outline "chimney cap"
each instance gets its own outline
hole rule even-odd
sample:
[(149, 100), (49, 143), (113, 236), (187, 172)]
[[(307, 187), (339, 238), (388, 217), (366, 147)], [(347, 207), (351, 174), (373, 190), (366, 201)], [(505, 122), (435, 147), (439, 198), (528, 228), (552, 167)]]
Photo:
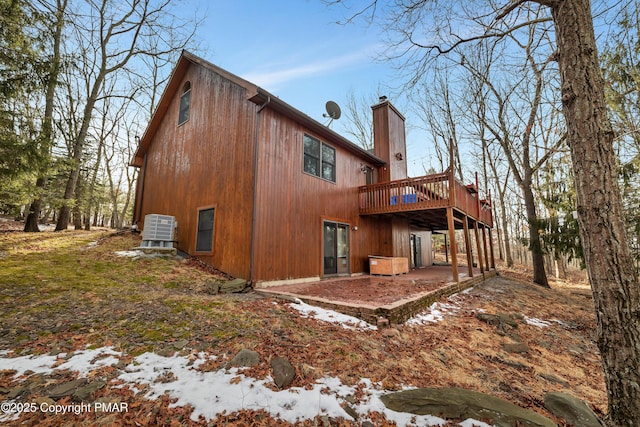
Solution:
[(384, 96), (379, 96), (379, 101), (382, 102), (386, 101), (387, 100), (387, 96), (386, 96), (382, 95)]

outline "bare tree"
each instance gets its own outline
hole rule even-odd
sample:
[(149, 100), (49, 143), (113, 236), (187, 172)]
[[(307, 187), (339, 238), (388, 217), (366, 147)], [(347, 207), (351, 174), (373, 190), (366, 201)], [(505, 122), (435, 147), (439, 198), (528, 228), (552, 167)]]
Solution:
[(412, 96), (418, 115), (424, 123), (424, 127), (434, 138), (436, 156), (443, 171), (445, 165), (449, 165), (449, 146), (453, 143), (454, 162), (458, 179), (464, 181), (457, 126), (462, 115), (457, 112), (452, 98), (451, 87), (447, 73), (437, 70), (432, 80), (426, 80), (418, 84), (418, 89)]
[(376, 95), (357, 97), (351, 89), (347, 94), (346, 105), (346, 115), (347, 120), (344, 129), (346, 133), (354, 137), (358, 144), (362, 147), (367, 150), (373, 149), (373, 126), (371, 110), (371, 106), (377, 102), (378, 98)]
[[(534, 282), (542, 286), (548, 287), (540, 231), (538, 211), (534, 188), (536, 175), (538, 171), (563, 142), (563, 137), (557, 137), (551, 146), (542, 152), (537, 141), (545, 134), (554, 134), (555, 123), (546, 121), (554, 116), (548, 112), (553, 109), (553, 105), (544, 108), (544, 93), (550, 89), (553, 74), (549, 69), (553, 56), (536, 53), (536, 49), (549, 43), (546, 28), (538, 28), (538, 24), (532, 24), (521, 33), (512, 33), (507, 36), (524, 52), (525, 65), (508, 71), (495, 56), (505, 56), (505, 51), (493, 52), (494, 45), (485, 46), (482, 42), (474, 43), (473, 51), (462, 54), (460, 65), (471, 73), (471, 84), (473, 97), (471, 111), (475, 112), (475, 119), (483, 132), (487, 131), (500, 146), (514, 178), (521, 190), (528, 223), (528, 243), (532, 258)], [(529, 21), (538, 20), (539, 11), (533, 11)]]
[(89, 1), (85, 6), (89, 9), (82, 15), (78, 13), (73, 20), (73, 29), (75, 34), (74, 45), (76, 51), (81, 53), (80, 59), (91, 72), (86, 82), (86, 93), (78, 131), (73, 140), (71, 159), (71, 168), (57, 222), (56, 230), (66, 230), (69, 221), (73, 198), (80, 174), (82, 160), (96, 103), (102, 94), (106, 80), (126, 67), (139, 57), (162, 56), (183, 48), (191, 38), (196, 28), (195, 24), (188, 32), (184, 32), (179, 44), (171, 45), (165, 44), (161, 33), (181, 32), (184, 28), (177, 27), (171, 20), (170, 0), (130, 0), (126, 2), (119, 1), (116, 8), (112, 0)]
[[(608, 399), (607, 426), (640, 426), (640, 284), (630, 251), (626, 233), (618, 177), (618, 162), (614, 148), (614, 133), (608, 113), (589, 0), (505, 0), (503, 7), (497, 7), (493, 1), (480, 2), (397, 0), (387, 28), (399, 36), (394, 46), (397, 59), (405, 59), (404, 64), (411, 67), (408, 83), (414, 85), (429, 68), (434, 59), (451, 52), (458, 46), (471, 41), (491, 38), (498, 42), (505, 40), (507, 35), (534, 22), (552, 19), (554, 25), (556, 53), (553, 58), (558, 64), (561, 82), (560, 96), (567, 129), (567, 143), (570, 149), (575, 177), (578, 222), (589, 278), (593, 292), (597, 322), (598, 345), (602, 356)], [(538, 5), (550, 11), (551, 16), (542, 16), (532, 21), (525, 18), (528, 8)], [(375, 13), (378, 3), (374, 0), (360, 12)]]

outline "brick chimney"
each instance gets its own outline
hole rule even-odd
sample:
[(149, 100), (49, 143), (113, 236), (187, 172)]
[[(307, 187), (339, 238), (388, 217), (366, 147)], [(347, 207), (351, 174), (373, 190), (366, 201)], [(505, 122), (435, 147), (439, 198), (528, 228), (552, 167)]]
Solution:
[(386, 165), (380, 168), (378, 175), (380, 182), (384, 182), (407, 178), (406, 146), (405, 133), (405, 117), (388, 101), (386, 96), (381, 96), (378, 104), (372, 106), (373, 114), (374, 154), (378, 157), (386, 161)]

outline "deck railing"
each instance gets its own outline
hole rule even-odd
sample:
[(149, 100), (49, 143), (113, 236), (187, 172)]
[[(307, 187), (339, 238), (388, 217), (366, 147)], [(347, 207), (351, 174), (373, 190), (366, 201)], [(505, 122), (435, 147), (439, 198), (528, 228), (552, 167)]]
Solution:
[(447, 174), (443, 173), (416, 178), (410, 178), (359, 187), (360, 211), (363, 214), (398, 212), (409, 210), (417, 210), (444, 207), (448, 206), (449, 192), (449, 182)]
[[(393, 181), (362, 186), (358, 188), (360, 210), (360, 214), (376, 214), (422, 210), (439, 208), (454, 207), (492, 227), (491, 204), (478, 200), (478, 193), (470, 189), (456, 180), (452, 180), (449, 172), (444, 172), (415, 178), (410, 178)], [(453, 192), (451, 192), (450, 183), (454, 182)], [(449, 202), (453, 193), (454, 203)]]

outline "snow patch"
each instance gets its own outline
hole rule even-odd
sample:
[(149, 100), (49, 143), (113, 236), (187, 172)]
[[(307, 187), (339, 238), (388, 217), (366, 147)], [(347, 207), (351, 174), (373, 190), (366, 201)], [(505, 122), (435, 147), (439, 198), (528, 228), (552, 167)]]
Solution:
[(127, 251), (118, 251), (114, 252), (115, 254), (116, 255), (120, 257), (127, 257), (131, 258), (141, 256), (142, 254), (142, 252), (134, 250), (131, 250)]
[(0, 371), (5, 370), (16, 371), (14, 379), (29, 372), (31, 374), (50, 374), (55, 370), (63, 370), (67, 369), (78, 373), (81, 377), (100, 367), (107, 366), (117, 363), (119, 359), (112, 356), (120, 356), (123, 354), (115, 351), (111, 347), (104, 347), (96, 349), (78, 351), (61, 364), (58, 363), (65, 358), (66, 354), (52, 355), (26, 356), (12, 357), (0, 357)]
[(419, 325), (424, 325), (430, 323), (435, 323), (441, 321), (446, 314), (452, 314), (458, 311), (459, 307), (454, 304), (435, 302), (426, 310), (416, 315), (405, 322), (406, 325), (414, 326)]
[(541, 319), (525, 316), (525, 320), (527, 324), (538, 327), (542, 328), (551, 326), (553, 324), (552, 323)]
[(290, 305), (290, 306), (299, 312), (303, 317), (312, 318), (322, 321), (341, 325), (344, 329), (369, 330), (377, 330), (377, 327), (355, 317), (336, 312), (331, 310), (313, 306), (305, 303), (299, 299), (294, 303)]
[[(319, 380), (309, 389), (297, 387), (276, 391), (267, 386), (273, 382), (271, 376), (261, 380), (244, 376), (238, 368), (206, 372), (197, 370), (202, 364), (217, 357), (201, 352), (184, 356), (165, 357), (152, 353), (145, 353), (136, 357), (114, 381), (124, 381), (123, 385), (111, 385), (115, 388), (127, 387), (136, 393), (140, 393), (139, 385), (147, 385), (145, 398), (154, 399), (166, 394), (176, 400), (171, 406), (191, 405), (193, 409), (191, 417), (194, 421), (202, 417), (211, 421), (224, 412), (229, 413), (245, 409), (264, 410), (276, 418), (294, 423), (321, 415), (351, 419), (342, 406), (347, 404), (347, 397), (353, 395), (361, 387), (365, 397), (358, 403), (350, 404), (364, 421), (370, 412), (380, 412), (400, 426), (438, 426), (444, 424), (444, 420), (435, 416), (400, 413), (387, 409), (379, 398), (388, 392), (381, 389), (379, 384), (364, 378), (357, 386), (344, 385), (338, 378), (326, 377)], [(52, 373), (57, 370), (67, 369), (78, 372), (79, 376), (85, 376), (97, 368), (115, 363), (122, 354), (109, 347), (79, 351), (58, 366), (54, 367), (61, 359), (51, 355), (11, 357), (0, 357), (0, 370), (15, 370), (19, 376), (29, 371), (35, 373)], [(466, 427), (477, 425), (484, 427), (489, 425), (473, 420), (467, 420), (459, 425)], [(0, 422), (15, 419), (15, 414), (1, 414)]]

